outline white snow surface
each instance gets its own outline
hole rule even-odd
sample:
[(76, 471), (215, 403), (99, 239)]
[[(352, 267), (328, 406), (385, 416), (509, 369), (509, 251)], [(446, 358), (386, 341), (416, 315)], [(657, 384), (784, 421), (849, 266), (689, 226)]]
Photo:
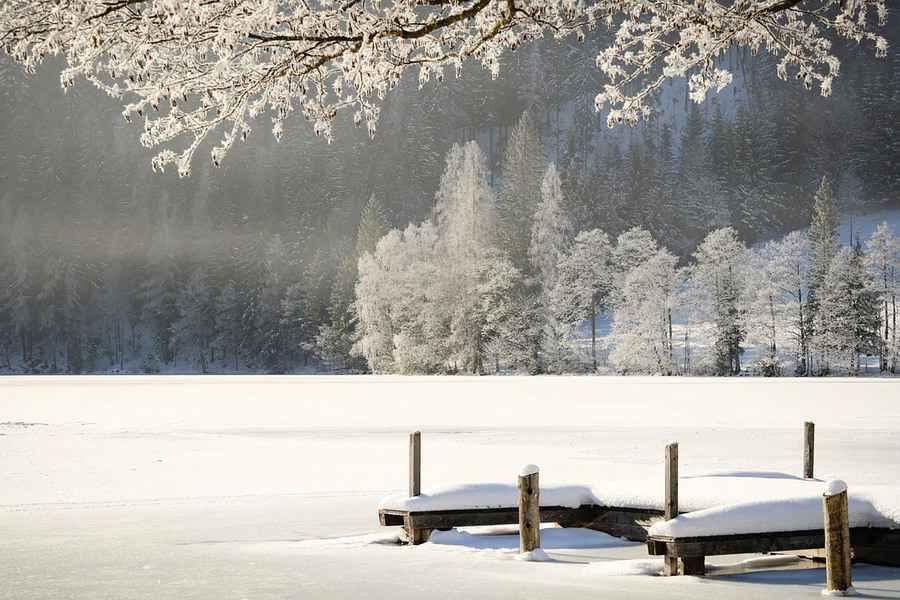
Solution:
[[(561, 600), (565, 598), (737, 600), (743, 598), (799, 599), (820, 597), (825, 575), (821, 567), (748, 573), (723, 570), (750, 557), (710, 557), (711, 578), (659, 578), (660, 559), (647, 556), (646, 547), (584, 530), (542, 529), (542, 548), (552, 562), (519, 562), (516, 528), (444, 531), (420, 547), (398, 546), (398, 528), (379, 528), (375, 511), (381, 497), (403, 495), (407, 485), (408, 432), (422, 430), (422, 485), (426, 494), (479, 482), (499, 482), (512, 490), (523, 462), (540, 464), (543, 489), (582, 483), (598, 500), (659, 507), (662, 501), (664, 445), (669, 440), (679, 441), (682, 509), (690, 510), (746, 501), (749, 487), (766, 497), (819, 497), (826, 480), (845, 479), (852, 497), (866, 499), (879, 514), (891, 515), (900, 502), (895, 486), (900, 467), (900, 382), (893, 380), (803, 380), (561, 377), (427, 378), (371, 377), (0, 377), (0, 597), (18, 600), (124, 598), (139, 600), (422, 598)], [(853, 583), (863, 595), (900, 599), (900, 570), (856, 564)], [(816, 483), (801, 480), (803, 421), (816, 422)]]

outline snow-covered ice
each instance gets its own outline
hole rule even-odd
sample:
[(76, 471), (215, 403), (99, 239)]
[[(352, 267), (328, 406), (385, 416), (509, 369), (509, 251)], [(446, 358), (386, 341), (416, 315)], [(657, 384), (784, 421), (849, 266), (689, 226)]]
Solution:
[[(23, 600), (54, 598), (202, 599), (365, 598), (607, 598), (816, 598), (824, 587), (824, 570), (801, 563), (782, 571), (742, 572), (741, 561), (760, 557), (712, 557), (709, 579), (652, 577), (661, 567), (643, 546), (585, 530), (542, 529), (542, 547), (552, 563), (512, 561), (519, 544), (514, 528), (444, 531), (422, 547), (399, 546), (397, 528), (378, 528), (376, 510), (380, 498), (405, 495), (409, 431), (422, 430), (422, 486), (425, 494), (478, 482), (499, 482), (513, 490), (523, 463), (540, 464), (542, 489), (584, 483), (593, 495), (658, 505), (663, 494), (663, 450), (668, 439), (680, 442), (682, 503), (736, 503), (746, 500), (747, 485), (784, 489), (784, 494), (821, 496), (825, 480), (845, 479), (852, 497), (865, 498), (882, 515), (900, 504), (887, 493), (900, 471), (900, 384), (890, 380), (727, 380), (561, 377), (518, 378), (234, 377), (86, 378), (0, 378), (0, 598)], [(900, 569), (854, 565), (854, 584), (862, 594), (900, 599)], [(816, 421), (816, 474), (820, 481), (802, 481), (802, 422)]]

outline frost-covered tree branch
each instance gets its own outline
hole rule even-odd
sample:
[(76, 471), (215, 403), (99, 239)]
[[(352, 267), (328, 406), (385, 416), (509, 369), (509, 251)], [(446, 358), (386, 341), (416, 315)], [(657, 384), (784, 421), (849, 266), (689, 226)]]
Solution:
[(729, 47), (745, 47), (779, 56), (778, 77), (794, 77), (828, 95), (841, 66), (833, 51), (833, 42), (841, 38), (872, 47), (876, 55), (886, 55), (887, 41), (877, 33), (887, 18), (886, 0), (318, 0), (140, 0), (5, 0), (0, 7), (0, 46), (31, 72), (50, 55), (65, 57), (60, 81), (65, 89), (82, 77), (124, 103), (125, 120), (144, 119), (143, 146), (160, 149), (153, 161), (154, 169), (176, 163), (180, 174), (188, 175), (195, 151), (213, 134), (222, 136), (212, 147), (212, 161), (219, 165), (237, 138), (246, 138), (256, 117), (268, 116), (276, 138), (282, 134), (284, 121), (298, 110), (312, 123), (316, 133), (331, 139), (331, 123), (338, 111), (347, 110), (374, 135), (381, 101), (407, 69), (417, 69), (420, 82), (442, 78), (449, 67), (459, 72), (465, 59), (475, 59), (496, 76), (501, 53), (546, 34), (581, 37), (601, 25), (610, 29), (610, 44), (596, 59), (608, 81), (596, 98), (597, 110), (608, 110), (608, 123), (635, 123), (651, 113), (650, 99), (665, 80), (687, 77), (692, 98), (699, 103), (711, 89), (720, 90), (731, 81), (731, 74), (716, 63)]

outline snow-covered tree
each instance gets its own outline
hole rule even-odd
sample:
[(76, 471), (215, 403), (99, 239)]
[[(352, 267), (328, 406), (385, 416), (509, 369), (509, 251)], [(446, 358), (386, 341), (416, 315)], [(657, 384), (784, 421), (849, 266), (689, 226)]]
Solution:
[(284, 373), (287, 368), (284, 331), (281, 326), (282, 320), (282, 302), (285, 297), (289, 283), (288, 274), (289, 264), (286, 246), (278, 234), (265, 244), (261, 277), (249, 294), (243, 320), (245, 335), (242, 346), (246, 353), (253, 361), (255, 366), (264, 368), (268, 373)]
[(815, 299), (816, 291), (823, 283), (833, 260), (840, 248), (838, 235), (839, 217), (837, 209), (835, 205), (831, 186), (827, 178), (823, 178), (815, 196), (812, 218), (810, 223), (809, 238), (811, 254), (811, 261), (809, 273), (811, 297)]
[(377, 195), (372, 194), (361, 211), (357, 235), (356, 248), (357, 258), (361, 257), (364, 253), (374, 251), (377, 243), (388, 231), (387, 222), (382, 206), (378, 199)]
[(891, 373), (896, 372), (898, 353), (897, 326), (897, 296), (900, 289), (900, 239), (884, 221), (876, 229), (866, 244), (866, 263), (873, 280), (874, 285), (881, 297), (881, 317), (882, 323), (881, 332), (880, 367), (882, 371), (890, 369)]
[(202, 267), (197, 267), (188, 279), (186, 286), (179, 291), (177, 298), (179, 320), (174, 324), (175, 338), (178, 347), (191, 352), (193, 365), (203, 373), (206, 373), (209, 367), (211, 343), (215, 336), (215, 306), (207, 275)]
[(615, 307), (610, 360), (619, 372), (670, 375), (674, 372), (672, 325), (673, 296), (676, 289), (681, 284), (681, 276), (677, 268), (678, 258), (662, 248), (648, 259), (630, 269), (625, 276), (620, 293), (620, 301)]
[(571, 323), (560, 322), (554, 303), (553, 294), (559, 283), (559, 264), (565, 252), (570, 237), (568, 220), (562, 211), (562, 189), (555, 165), (551, 164), (548, 168), (542, 181), (541, 199), (534, 214), (531, 231), (531, 240), (528, 252), (538, 292), (538, 325), (540, 333), (539, 354), (541, 369), (557, 371), (564, 367), (569, 354), (569, 342)]
[(450, 332), (450, 355), (448, 359), (454, 370), (483, 373), (485, 352), (483, 334), (484, 325), (475, 307), (479, 305), (480, 266), (493, 242), (495, 218), (495, 198), (489, 184), (485, 161), (478, 144), (473, 142), (451, 148), (447, 158), (447, 165), (435, 201), (435, 220), (438, 230), (440, 249), (438, 271), (440, 275), (434, 286), (442, 298), (441, 307), (448, 313)]
[(244, 302), (235, 282), (229, 281), (222, 289), (216, 300), (214, 324), (217, 335), (215, 341), (221, 348), (225, 356), (230, 362), (230, 366), (236, 371), (240, 368), (241, 347), (244, 337), (244, 331), (242, 325), (242, 321), (245, 310)]
[(156, 358), (165, 365), (177, 361), (177, 341), (175, 337), (174, 325), (179, 319), (177, 298), (181, 280), (173, 235), (173, 222), (168, 197), (164, 196), (160, 202), (157, 224), (148, 252), (146, 273), (142, 283), (142, 321), (149, 325)]
[(877, 355), (880, 345), (879, 326), (880, 301), (878, 291), (873, 288), (871, 277), (865, 270), (861, 248), (843, 248), (836, 254), (819, 290), (818, 307), (815, 317), (815, 334), (818, 345), (828, 358), (842, 361), (846, 364), (850, 375), (858, 374), (859, 367), (859, 355)]
[(687, 78), (691, 100), (702, 101), (710, 90), (720, 91), (732, 81), (720, 58), (729, 48), (749, 48), (753, 55), (762, 50), (778, 57), (777, 77), (792, 77), (828, 97), (841, 65), (833, 50), (839, 38), (865, 44), (879, 57), (887, 54), (887, 41), (877, 32), (887, 21), (887, 0), (740, 0), (709, 0), (702, 2), (647, 2), (643, 0), (594, 0), (578, 4), (528, 0), (462, 0), (423, 3), (416, 0), (310, 4), (297, 0), (260, 0), (254, 4), (160, 0), (75, 0), (61, 4), (8, 0), (0, 6), (0, 46), (30, 72), (50, 56), (63, 55), (62, 84), (66, 88), (82, 77), (126, 104), (123, 116), (143, 122), (142, 144), (162, 148), (153, 165), (177, 164), (180, 173), (188, 173), (194, 152), (213, 134), (223, 135), (211, 152), (217, 165), (237, 140), (248, 135), (255, 117), (272, 118), (275, 137), (282, 137), (285, 120), (298, 111), (313, 123), (316, 132), (330, 138), (332, 121), (340, 109), (354, 111), (354, 119), (374, 132), (385, 93), (399, 84), (406, 69), (417, 69), (420, 81), (443, 77), (447, 68), (458, 72), (470, 57), (497, 75), (503, 51), (545, 35), (585, 37), (601, 24), (613, 31), (595, 61), (607, 79), (595, 100), (598, 109), (608, 109), (607, 123), (636, 122), (650, 115), (653, 95), (668, 79)]
[(446, 346), (449, 329), (435, 302), (432, 282), (437, 279), (436, 257), (438, 241), (437, 229), (427, 221), (420, 225), (409, 225), (404, 231), (392, 230), (379, 241), (374, 253), (365, 253), (359, 262), (359, 280), (356, 286), (356, 310), (359, 326), (359, 338), (354, 347), (354, 352), (364, 357), (373, 373), (434, 373), (444, 371), (447, 353)]
[(612, 247), (607, 234), (598, 229), (578, 233), (569, 251), (559, 261), (559, 279), (554, 294), (554, 303), (557, 315), (562, 322), (573, 324), (586, 320), (591, 322), (591, 347), (592, 369), (596, 371), (597, 361), (596, 318), (598, 310), (609, 310), (613, 283)]
[(315, 331), (311, 326), (309, 319), (310, 312), (308, 304), (308, 298), (302, 281), (288, 286), (281, 301), (279, 326), (280, 334), (284, 344), (285, 362), (296, 365), (300, 360), (306, 365), (306, 358), (315, 345), (314, 339)]
[(701, 303), (697, 308), (714, 327), (712, 366), (718, 375), (734, 375), (741, 371), (742, 344), (746, 335), (746, 247), (738, 238), (735, 230), (728, 227), (711, 231), (694, 254), (696, 263), (691, 273), (691, 284), (702, 290), (698, 298)]
[(542, 178), (545, 170), (543, 148), (530, 113), (526, 111), (521, 116), (508, 141), (502, 167), (502, 183), (498, 205), (498, 238), (499, 246), (510, 258), (518, 269), (526, 274), (531, 274), (531, 265), (528, 252), (530, 244), (533, 216), (541, 200)]
[(779, 345), (783, 339), (789, 339), (793, 344), (793, 354), (796, 358), (795, 372), (800, 375), (806, 374), (807, 355), (809, 347), (810, 329), (809, 316), (804, 314), (806, 298), (809, 252), (807, 238), (803, 232), (795, 231), (778, 240), (773, 240), (751, 251), (748, 278), (750, 300), (747, 319), (747, 329), (748, 341), (764, 346), (766, 361), (763, 370), (775, 375), (780, 365)]
[(656, 254), (658, 247), (657, 243), (650, 232), (640, 227), (633, 227), (618, 236), (612, 255), (613, 266), (621, 273), (627, 273), (636, 266), (644, 262)]
[(477, 301), (475, 318), (481, 327), (481, 337), (486, 358), (492, 359), (495, 372), (499, 372), (501, 361), (515, 369), (528, 372), (533, 369), (533, 337), (534, 326), (529, 317), (532, 313), (528, 304), (532, 297), (525, 293), (522, 280), (522, 275), (501, 251), (491, 248), (486, 251), (478, 266)]

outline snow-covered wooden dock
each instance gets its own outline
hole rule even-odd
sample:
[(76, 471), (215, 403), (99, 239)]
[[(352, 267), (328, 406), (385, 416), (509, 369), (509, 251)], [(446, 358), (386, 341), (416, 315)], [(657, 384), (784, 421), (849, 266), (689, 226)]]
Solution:
[[(706, 556), (760, 553), (789, 553), (822, 556), (829, 545), (827, 521), (823, 527), (822, 482), (813, 478), (813, 424), (805, 422), (803, 438), (803, 478), (771, 472), (745, 473), (748, 501), (730, 503), (723, 499), (699, 510), (695, 502), (689, 511), (679, 511), (678, 443), (666, 446), (664, 501), (660, 507), (650, 507), (638, 501), (634, 504), (601, 502), (591, 487), (579, 485), (551, 486), (539, 489), (539, 522), (590, 529), (634, 541), (646, 541), (649, 555), (665, 557), (665, 575), (704, 575)], [(384, 499), (377, 512), (382, 526), (403, 526), (407, 542), (414, 545), (427, 542), (431, 531), (463, 527), (521, 524), (522, 497), (516, 502), (515, 486), (503, 484), (469, 484), (421, 494), (421, 433), (410, 435), (409, 496)], [(900, 527), (876, 508), (877, 500), (866, 495), (850, 498), (844, 483), (836, 480), (823, 488), (826, 499), (836, 483), (844, 503), (842, 523), (849, 546), (855, 559), (873, 564), (900, 567)], [(763, 481), (785, 480), (780, 489), (763, 486)]]

